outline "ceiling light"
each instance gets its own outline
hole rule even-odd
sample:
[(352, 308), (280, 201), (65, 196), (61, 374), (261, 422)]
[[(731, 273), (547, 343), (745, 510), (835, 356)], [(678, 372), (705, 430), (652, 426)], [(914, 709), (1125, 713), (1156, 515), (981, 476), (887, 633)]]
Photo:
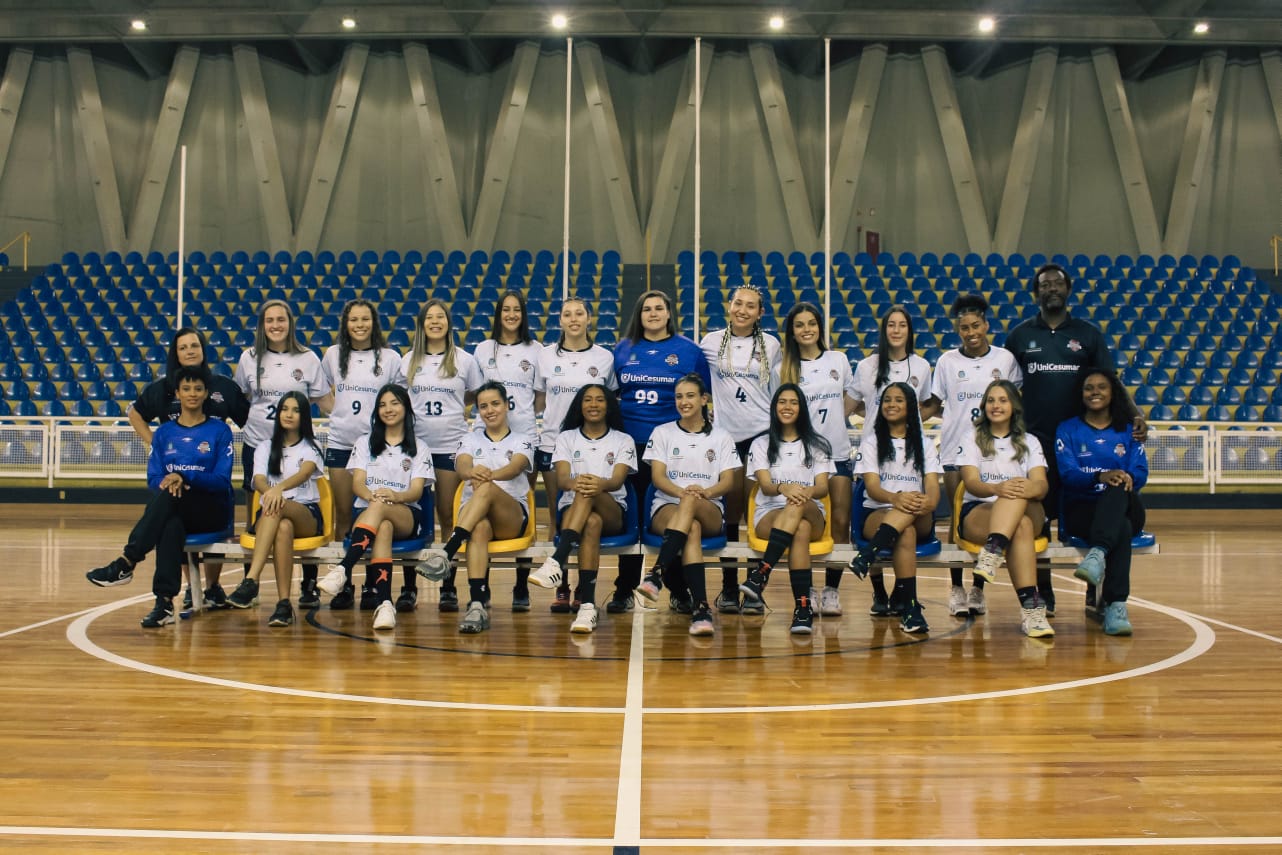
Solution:
[(995, 19), (990, 16), (985, 16), (978, 21), (977, 28), (982, 33), (992, 33), (996, 27)]
[(558, 30), (565, 30), (568, 25), (568, 19), (566, 15), (562, 13), (555, 13), (551, 19), (551, 25)]
[(142, 32), (147, 30), (147, 24), (145, 20), (139, 19), (135, 19), (130, 22), (130, 29), (136, 32)]
[(352, 17), (344, 17), (341, 21), (341, 25), (344, 29), (351, 30), (356, 28), (358, 22)]
[(1200, 21), (1195, 24), (1193, 28), (1193, 32), (1199, 35), (1203, 35), (1209, 32), (1210, 27), (1208, 23), (1204, 21)]
[(777, 14), (770, 17), (768, 23), (771, 30), (778, 31), (783, 29), (785, 22), (784, 18), (780, 15)]

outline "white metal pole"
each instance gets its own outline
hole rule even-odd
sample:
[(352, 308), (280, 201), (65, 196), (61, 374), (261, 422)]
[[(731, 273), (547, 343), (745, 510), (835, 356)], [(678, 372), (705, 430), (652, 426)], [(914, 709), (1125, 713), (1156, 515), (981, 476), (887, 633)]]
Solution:
[(566, 99), (565, 118), (565, 134), (564, 191), (563, 250), (562, 301), (570, 297), (569, 281), (570, 199), (571, 131), (572, 55), (573, 37), (567, 37)]
[(701, 283), (701, 96), (701, 37), (695, 37), (694, 111), (695, 144), (694, 161), (694, 282), (693, 331), (693, 337), (696, 342), (700, 340), (700, 304), (702, 288)]
[(831, 52), (831, 38), (825, 38), (825, 132), (824, 136), (825, 166), (824, 189), (824, 262), (825, 316), (828, 320), (824, 332), (826, 344), (831, 347), (832, 314), (831, 310), (832, 296), (831, 276), (832, 260), (831, 231)]
[(187, 146), (183, 145), (180, 150), (180, 165), (178, 235), (178, 259), (176, 319), (175, 329), (182, 327), (184, 318), (185, 254), (185, 222)]

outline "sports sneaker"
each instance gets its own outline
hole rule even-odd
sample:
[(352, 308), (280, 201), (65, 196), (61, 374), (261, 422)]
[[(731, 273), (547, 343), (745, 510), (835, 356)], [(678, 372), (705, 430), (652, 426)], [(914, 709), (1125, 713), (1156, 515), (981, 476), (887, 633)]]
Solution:
[(929, 627), (924, 617), (924, 608), (914, 599), (905, 606), (901, 619), (900, 625), (902, 630), (907, 633), (929, 633)]
[(738, 590), (723, 590), (717, 596), (714, 605), (718, 612), (722, 614), (740, 614), (740, 598)]
[(790, 633), (794, 635), (810, 635), (813, 631), (814, 616), (809, 598), (802, 598), (795, 607), (790, 629)]
[(141, 627), (149, 629), (158, 628), (174, 623), (174, 612), (171, 598), (157, 596), (154, 607), (140, 622)]
[(438, 611), (443, 612), (453, 613), (459, 611), (459, 603), (456, 589), (448, 589), (442, 588), (439, 594)]
[(300, 582), (300, 592), (298, 600), (298, 607), (308, 609), (318, 607), (320, 604), (318, 582), (316, 579), (305, 579)]
[(967, 595), (967, 604), (970, 614), (978, 616), (987, 613), (985, 590), (974, 585), (969, 591)]
[(1104, 578), (1106, 553), (1100, 547), (1091, 547), (1073, 572), (1075, 577), (1091, 585), (1099, 586)]
[(557, 588), (553, 602), (550, 606), (550, 612), (560, 614), (568, 614), (573, 611), (571, 601), (571, 591), (568, 585), (562, 585)]
[(598, 623), (598, 616), (596, 606), (592, 603), (584, 603), (580, 607), (576, 616), (570, 627), (570, 632), (578, 634), (584, 634), (593, 632)]
[(888, 600), (889, 615), (893, 617), (902, 617), (908, 609), (909, 603), (892, 593)]
[(332, 597), (338, 595), (348, 583), (348, 573), (342, 565), (329, 565), (324, 576), (320, 577), (316, 584), (318, 589)]
[(970, 610), (966, 591), (963, 585), (955, 585), (950, 587), (949, 599), (948, 604), (949, 614), (955, 617), (968, 617), (970, 614)]
[(468, 606), (464, 618), (459, 624), (459, 632), (465, 634), (478, 634), (489, 629), (490, 619), (487, 609), (483, 604), (477, 601), (471, 601)]
[(622, 591), (616, 589), (613, 595), (607, 604), (606, 609), (607, 613), (612, 614), (621, 614), (633, 611), (634, 607), (634, 599), (629, 593)]
[(450, 560), (448, 555), (443, 549), (435, 548), (429, 550), (427, 556), (415, 568), (418, 574), (432, 581), (441, 581), (445, 579), (450, 569)]
[(378, 630), (390, 630), (395, 628), (396, 624), (396, 609), (393, 603), (389, 600), (385, 600), (380, 603), (376, 607), (373, 619), (373, 629)]
[(888, 617), (892, 615), (889, 599), (887, 596), (878, 592), (874, 592), (874, 598), (869, 610), (870, 615), (876, 617)]
[(1105, 607), (1103, 615), (1103, 631), (1105, 635), (1114, 636), (1132, 636), (1133, 629), (1128, 616), (1127, 604), (1123, 601), (1111, 602)]
[(193, 611), (193, 596), (189, 585), (184, 591), (184, 594), (182, 606), (184, 613)]
[(354, 585), (348, 584), (343, 586), (342, 590), (337, 594), (333, 596), (329, 604), (330, 610), (350, 610), (355, 606)]
[(663, 587), (663, 583), (660, 574), (656, 572), (649, 572), (635, 590), (638, 595), (648, 603), (653, 604), (657, 603), (659, 593)]
[(521, 589), (514, 587), (512, 597), (512, 604), (511, 608), (514, 613), (525, 613), (530, 611), (531, 606), (530, 601), (529, 588)]
[(380, 603), (377, 590), (370, 586), (362, 586), (359, 603), (359, 607), (361, 611), (371, 611), (376, 609)]
[(269, 627), (287, 627), (293, 624), (295, 620), (295, 616), (293, 608), (288, 599), (281, 599), (277, 604), (268, 622)]
[(1051, 637), (1056, 633), (1046, 617), (1045, 606), (1040, 603), (1031, 608), (1021, 608), (1021, 629), (1026, 636), (1033, 638)]
[(560, 564), (553, 556), (549, 556), (538, 568), (530, 573), (529, 582), (543, 588), (550, 589), (559, 587), (564, 579), (564, 572)]
[(841, 607), (838, 589), (830, 586), (825, 586), (820, 593), (819, 600), (819, 613), (824, 617), (837, 617), (842, 616), (843, 612)]
[(87, 580), (96, 586), (109, 587), (129, 584), (133, 578), (133, 568), (129, 566), (123, 557), (118, 557), (103, 567), (97, 568), (86, 573)]
[(670, 592), (670, 609), (675, 613), (685, 615), (693, 615), (694, 611), (694, 604), (689, 592), (682, 593)]
[(999, 553), (994, 553), (985, 548), (980, 548), (973, 571), (974, 575), (983, 579), (987, 582), (995, 582), (997, 572), (1001, 567), (1003, 556)]
[(230, 608), (228, 598), (223, 588), (216, 583), (206, 588), (203, 593), (205, 608), (208, 610), (220, 610)]
[(238, 609), (247, 609), (257, 604), (259, 589), (259, 582), (246, 576), (227, 599), (227, 603), (231, 606)]
[(847, 568), (860, 580), (866, 578), (875, 559), (875, 551), (870, 544), (858, 550), (848, 563)]
[(715, 632), (715, 627), (713, 623), (712, 616), (705, 602), (697, 611), (693, 611), (689, 632), (690, 636), (712, 636)]
[(755, 615), (764, 614), (765, 604), (763, 594), (766, 583), (766, 579), (759, 569), (752, 569), (747, 574), (745, 581), (739, 585), (739, 590), (744, 595), (740, 610), (742, 614)]
[(397, 612), (405, 613), (412, 612), (416, 609), (417, 597), (417, 589), (405, 586), (402, 586), (400, 593), (395, 603), (395, 608)]

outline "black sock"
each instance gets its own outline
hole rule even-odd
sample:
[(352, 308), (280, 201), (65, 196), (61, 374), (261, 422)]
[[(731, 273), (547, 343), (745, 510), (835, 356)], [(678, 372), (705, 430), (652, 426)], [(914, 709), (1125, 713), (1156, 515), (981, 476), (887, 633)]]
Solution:
[(707, 607), (706, 576), (706, 565), (702, 562), (698, 562), (681, 566), (686, 585), (695, 608)]
[(528, 594), (528, 580), (532, 567), (531, 559), (521, 558), (516, 559), (514, 592)]
[(977, 576), (973, 576), (972, 581), (972, 586), (977, 589), (983, 590), (986, 584), (986, 580), (984, 578)]
[(950, 577), (952, 586), (956, 587), (960, 587), (964, 585), (964, 567), (960, 566), (950, 566)]
[(1010, 542), (1009, 538), (997, 532), (990, 533), (984, 545), (985, 549), (991, 552), (1003, 555)]
[(893, 591), (892, 598), (899, 602), (908, 603), (916, 599), (917, 595), (917, 591), (916, 576), (902, 579), (897, 578), (895, 582)]
[(670, 528), (665, 530), (664, 536), (657, 560), (652, 572), (660, 573), (675, 564), (680, 558), (688, 537), (687, 533)]
[(466, 530), (459, 526), (456, 526), (444, 546), (443, 549), (451, 559), (457, 554), (462, 545), (470, 536), (470, 531)]
[(1033, 608), (1040, 604), (1036, 586), (1029, 586), (1027, 587), (1018, 588), (1016, 592), (1022, 608)]
[(722, 590), (726, 592), (733, 592), (737, 594), (738, 586), (738, 567), (737, 562), (729, 564), (726, 563), (727, 560), (733, 562), (733, 559), (723, 559), (722, 568)]
[(566, 528), (559, 531), (559, 542), (552, 556), (564, 570), (571, 552), (579, 545), (581, 538), (581, 532)]
[(869, 580), (873, 589), (875, 595), (880, 599), (884, 599), (888, 597), (884, 579), (884, 574), (878, 573), (874, 573), (869, 576)]
[(489, 588), (485, 579), (469, 579), (469, 602), (479, 602), (485, 605), (489, 600)]
[(392, 560), (377, 560), (369, 562), (367, 570), (367, 585), (371, 586), (376, 592), (379, 603), (391, 599), (391, 582)]
[(441, 582), (441, 591), (456, 591), (456, 583), (457, 569), (452, 565), (447, 573), (446, 578)]
[(835, 589), (839, 588), (841, 580), (844, 574), (844, 568), (840, 567), (834, 568), (829, 567), (825, 572), (825, 586)]
[(812, 579), (812, 574), (810, 570), (789, 570), (789, 581), (794, 600), (799, 600), (803, 597), (809, 599)]
[(723, 525), (723, 530), (728, 542), (736, 542), (739, 538), (739, 525), (726, 522)]
[(594, 603), (596, 595), (596, 584), (598, 573), (597, 569), (587, 570), (580, 568), (579, 573), (579, 580), (576, 592), (577, 599), (582, 603)]
[(1049, 599), (1053, 594), (1053, 586), (1050, 567), (1045, 567), (1038, 565), (1037, 572), (1037, 586), (1039, 593), (1043, 600)]
[(417, 582), (418, 574), (413, 566), (408, 565), (403, 567), (403, 587), (410, 590), (417, 590)]
[(763, 566), (768, 565), (772, 567), (776, 565), (784, 553), (790, 547), (792, 540), (792, 534), (777, 528), (772, 528), (768, 539), (768, 543), (762, 559)]
[(314, 564), (302, 564), (302, 582), (316, 582), (318, 578), (318, 565), (313, 563)]
[(642, 572), (642, 556), (632, 554), (630, 555), (621, 555), (618, 560), (618, 574), (615, 581), (616, 594), (625, 598), (631, 596), (631, 592), (640, 584)]
[(883, 523), (878, 528), (870, 542), (875, 554), (891, 547), (896, 543), (900, 533), (893, 527)]
[(376, 532), (374, 530), (358, 524), (352, 530), (350, 534), (350, 545), (340, 564), (347, 570), (349, 576), (354, 566), (373, 544)]

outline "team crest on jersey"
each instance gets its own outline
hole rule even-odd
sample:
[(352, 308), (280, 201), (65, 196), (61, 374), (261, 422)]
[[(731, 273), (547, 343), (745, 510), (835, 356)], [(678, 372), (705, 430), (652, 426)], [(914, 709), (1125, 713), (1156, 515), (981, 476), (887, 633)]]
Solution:
[(957, 375), (959, 380), (966, 380), (966, 373), (964, 369), (958, 369)]
[(667, 365), (672, 366), (676, 366), (679, 362), (679, 357), (675, 354), (669, 354), (664, 360)]
[(1119, 442), (1114, 447), (1113, 451), (1114, 455), (1120, 458), (1125, 456), (1125, 448), (1123, 444)]
[(674, 446), (672, 449), (672, 454), (674, 457), (678, 457), (681, 455), (680, 446)]
[(519, 364), (519, 368), (524, 372), (529, 372), (533, 367), (531, 363), (526, 359), (522, 359)]
[(708, 449), (705, 453), (706, 458), (711, 464), (715, 459), (715, 453), (712, 449)]
[(909, 380), (909, 384), (915, 387), (918, 385), (918, 378), (915, 376), (910, 376)]
[(408, 472), (410, 471), (412, 464), (411, 459), (407, 457), (403, 457), (401, 463), (401, 467), (403, 471)]
[(495, 357), (491, 356), (487, 361), (487, 366), (493, 368), (497, 366), (497, 361)]
[(573, 455), (576, 460), (580, 458), (581, 458), (581, 453), (580, 451), (576, 449)]
[(1001, 379), (1001, 374), (1000, 370), (995, 368), (991, 371), (991, 376), (993, 380), (997, 380)]
[(514, 455), (514, 453), (511, 449), (507, 449), (505, 453), (506, 459), (510, 462)]
[(224, 403), (225, 399), (221, 392), (214, 391), (210, 396), (210, 399), (217, 403)]
[(291, 373), (291, 377), (296, 381), (301, 381), (304, 375), (301, 369), (295, 368)]
[(1070, 339), (1068, 345), (1068, 349), (1076, 353), (1082, 350), (1082, 344), (1075, 339)]
[(202, 454), (208, 454), (211, 450), (210, 444), (206, 441), (202, 441), (197, 448), (198, 453)]
[[(639, 361), (638, 357), (636, 353), (630, 353), (627, 363), (630, 365), (637, 364)], [(653, 354), (654, 350), (649, 353)]]
[[(615, 461), (615, 454), (612, 452), (608, 452), (605, 457), (606, 464), (612, 466)], [(577, 451), (576, 454), (577, 457)]]
[(599, 370), (596, 366), (591, 366), (587, 372), (589, 376), (594, 378), (599, 376)]
[(831, 369), (829, 373), (832, 380), (839, 380), (839, 374), (836, 369)]
[(559, 374), (563, 373), (563, 371), (562, 366), (558, 364), (554, 368), (554, 374)]

